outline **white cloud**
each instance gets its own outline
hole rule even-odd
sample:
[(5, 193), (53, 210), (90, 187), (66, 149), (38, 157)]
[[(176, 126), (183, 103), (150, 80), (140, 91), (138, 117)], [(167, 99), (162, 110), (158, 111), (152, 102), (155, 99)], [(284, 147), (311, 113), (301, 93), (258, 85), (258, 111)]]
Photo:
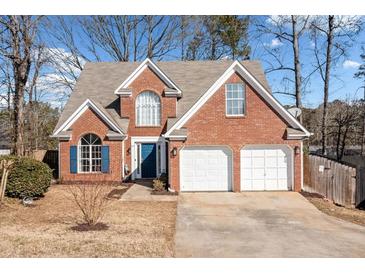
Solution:
[(343, 62), (343, 68), (348, 69), (355, 69), (359, 67), (360, 65), (361, 64), (355, 61), (349, 60), (347, 60)]
[(282, 46), (283, 44), (279, 39), (275, 38), (273, 39), (272, 39), (270, 43), (264, 43), (264, 44), (266, 47), (275, 48)]

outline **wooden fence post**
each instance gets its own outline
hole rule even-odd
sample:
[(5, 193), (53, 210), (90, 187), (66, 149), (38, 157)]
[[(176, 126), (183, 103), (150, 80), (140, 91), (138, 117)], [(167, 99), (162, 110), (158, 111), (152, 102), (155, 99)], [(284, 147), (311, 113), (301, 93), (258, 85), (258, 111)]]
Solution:
[(0, 188), (0, 204), (2, 203), (5, 195), (5, 193), (7, 182), (8, 176), (11, 168), (12, 168), (14, 161), (10, 160), (5, 160), (5, 159), (0, 161), (0, 171), (2, 172)]

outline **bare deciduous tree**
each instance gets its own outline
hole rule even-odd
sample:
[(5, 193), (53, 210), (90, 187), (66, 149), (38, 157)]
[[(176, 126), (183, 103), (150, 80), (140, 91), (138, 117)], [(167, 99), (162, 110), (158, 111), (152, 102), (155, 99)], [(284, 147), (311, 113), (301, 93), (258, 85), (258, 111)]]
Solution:
[(324, 84), (323, 91), (323, 112), (321, 125), (322, 141), (322, 154), (326, 156), (327, 140), (327, 118), (328, 114), (327, 109), (329, 93), (331, 71), (333, 68), (333, 63), (336, 63), (340, 58), (346, 54), (346, 51), (352, 44), (354, 36), (361, 30), (362, 24), (361, 17), (355, 16), (338, 16), (331, 15), (327, 16), (318, 16), (314, 18), (311, 23), (312, 39), (314, 43), (314, 53), (316, 60), (316, 69), (319, 73)]
[(356, 131), (357, 122), (359, 121), (360, 114), (356, 105), (359, 104), (355, 101), (345, 101), (345, 102), (337, 100), (331, 104), (330, 111), (328, 129), (329, 127), (329, 136), (333, 136), (334, 144), (336, 148), (336, 156), (337, 160), (341, 160), (344, 154), (345, 148), (349, 141), (349, 135), (355, 131)]
[(109, 205), (112, 200), (107, 197), (113, 188), (112, 185), (105, 182), (94, 182), (92, 183), (76, 183), (69, 185), (67, 191), (74, 203), (78, 207), (82, 214), (83, 221), (90, 226), (95, 226), (101, 221), (105, 214), (107, 210)]
[(26, 86), (28, 82), (29, 74), (32, 64), (32, 53), (36, 43), (36, 37), (39, 23), (42, 17), (36, 16), (0, 16), (0, 23), (2, 27), (2, 32), (0, 50), (0, 54), (11, 62), (12, 66), (12, 72), (14, 84), (14, 92), (13, 125), (14, 135), (13, 133), (14, 152), (18, 155), (24, 155), (24, 128), (25, 116), (24, 118), (25, 92)]
[[(258, 32), (267, 35), (273, 36), (276, 40), (277, 45), (264, 45), (264, 48), (271, 57), (274, 57), (275, 64), (271, 64), (271, 67), (265, 72), (269, 73), (279, 71), (288, 71), (293, 74), (293, 78), (287, 79), (294, 83), (294, 91), (282, 91), (276, 92), (294, 97), (296, 107), (302, 108), (302, 95), (303, 91), (302, 82), (303, 78), (300, 51), (300, 43), (301, 39), (308, 27), (309, 16), (302, 16), (292, 15), (290, 16), (271, 16), (265, 23), (260, 22), (256, 24)], [(284, 62), (281, 55), (286, 55), (277, 48), (281, 43), (288, 43), (292, 52), (292, 56), (291, 60), (292, 64)], [(300, 120), (302, 123), (302, 116), (300, 116)]]
[(363, 81), (363, 86), (360, 88), (363, 88), (363, 99), (362, 103), (363, 107), (362, 124), (362, 132), (361, 151), (361, 155), (364, 155), (365, 153), (364, 147), (365, 145), (365, 49), (363, 46), (362, 49), (363, 53), (360, 56), (363, 62), (358, 69), (358, 72), (355, 73), (355, 78), (362, 79)]

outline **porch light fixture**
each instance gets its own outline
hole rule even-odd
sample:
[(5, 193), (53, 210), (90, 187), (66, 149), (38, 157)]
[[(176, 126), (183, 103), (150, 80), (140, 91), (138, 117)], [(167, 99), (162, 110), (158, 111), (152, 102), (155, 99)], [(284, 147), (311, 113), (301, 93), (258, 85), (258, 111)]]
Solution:
[(177, 149), (175, 146), (171, 151), (172, 156), (176, 156), (177, 154)]
[(299, 146), (295, 146), (294, 151), (294, 152), (296, 155), (300, 154), (300, 150)]

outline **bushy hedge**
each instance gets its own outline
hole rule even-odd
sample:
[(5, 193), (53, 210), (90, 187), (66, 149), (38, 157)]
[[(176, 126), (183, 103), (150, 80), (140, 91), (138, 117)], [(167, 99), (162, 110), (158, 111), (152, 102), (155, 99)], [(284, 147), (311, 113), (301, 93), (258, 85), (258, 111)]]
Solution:
[(52, 175), (52, 170), (44, 163), (31, 158), (24, 157), (8, 156), (1, 156), (0, 160), (5, 159), (11, 159), (15, 161), (15, 163), (9, 174), (8, 181), (6, 189), (6, 195), (10, 197), (16, 197), (20, 198), (29, 197), (37, 197), (41, 196), (46, 192), (49, 187), (51, 183)]

